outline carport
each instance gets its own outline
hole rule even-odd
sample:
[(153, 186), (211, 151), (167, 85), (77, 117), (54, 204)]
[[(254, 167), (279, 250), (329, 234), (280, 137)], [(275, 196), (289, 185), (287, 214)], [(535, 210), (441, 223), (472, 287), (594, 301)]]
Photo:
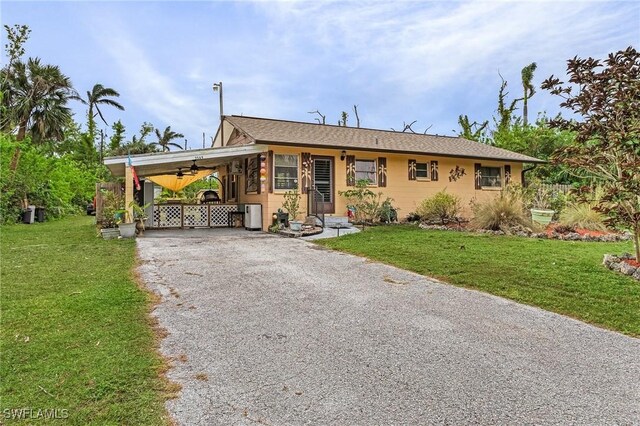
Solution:
[[(149, 228), (221, 227), (228, 225), (232, 213), (242, 211), (244, 202), (250, 201), (254, 204), (261, 204), (259, 199), (249, 197), (245, 200), (240, 199), (241, 191), (237, 190), (244, 165), (249, 159), (264, 158), (268, 146), (253, 144), (249, 145), (168, 152), (164, 152), (112, 157), (108, 157), (103, 161), (115, 177), (124, 178), (125, 184), (124, 198), (129, 217), (133, 217), (133, 209), (129, 206), (137, 197), (140, 204), (150, 204), (145, 213), (148, 218), (145, 226)], [(218, 181), (222, 193), (220, 203), (210, 204), (192, 204), (176, 203), (154, 204), (154, 183), (149, 179), (159, 177), (196, 180), (212, 174)], [(142, 181), (139, 189), (136, 188), (136, 177)]]

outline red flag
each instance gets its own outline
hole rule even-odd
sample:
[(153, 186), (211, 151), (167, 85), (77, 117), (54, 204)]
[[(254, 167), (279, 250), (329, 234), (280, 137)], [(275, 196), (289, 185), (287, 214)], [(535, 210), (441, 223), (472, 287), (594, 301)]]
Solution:
[(132, 174), (135, 185), (136, 190), (140, 191), (141, 188), (140, 183), (134, 168), (132, 164), (131, 158), (132, 157), (128, 156), (128, 160), (129, 166), (131, 169)]

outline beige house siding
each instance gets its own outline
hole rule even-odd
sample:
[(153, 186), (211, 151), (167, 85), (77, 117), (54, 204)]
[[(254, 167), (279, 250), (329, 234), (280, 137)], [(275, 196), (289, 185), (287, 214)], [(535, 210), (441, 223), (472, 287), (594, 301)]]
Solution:
[[(423, 200), (446, 188), (447, 191), (460, 197), (463, 205), (463, 214), (468, 217), (471, 213), (470, 204), (472, 200), (483, 201), (499, 193), (494, 189), (475, 189), (474, 172), (474, 164), (479, 162), (483, 166), (500, 167), (504, 178), (504, 165), (511, 166), (511, 183), (521, 183), (522, 164), (501, 161), (415, 155), (409, 154), (395, 154), (347, 150), (347, 155), (353, 155), (358, 159), (368, 159), (377, 160), (380, 156), (387, 159), (387, 187), (371, 187), (376, 192), (381, 192), (386, 196), (393, 198), (393, 206), (399, 209), (399, 218), (403, 218), (415, 210), (418, 204)], [(347, 202), (339, 193), (353, 187), (346, 186), (346, 161), (340, 160), (342, 149), (315, 149), (275, 145), (270, 145), (269, 149), (275, 154), (298, 154), (298, 173), (299, 187), (301, 180), (301, 154), (308, 151), (311, 155), (334, 157), (334, 195), (336, 216), (347, 216)], [(263, 229), (267, 229), (271, 222), (271, 217), (282, 205), (285, 191), (276, 191), (256, 196), (244, 195), (244, 187), (241, 187), (241, 198), (239, 202), (263, 202)], [(439, 181), (425, 180), (408, 180), (408, 162), (410, 158), (422, 162), (438, 161), (439, 171)], [(449, 181), (449, 172), (457, 166), (464, 168), (466, 174), (456, 181)], [(301, 204), (303, 212), (301, 217), (306, 216), (307, 196), (303, 194)], [(273, 164), (268, 172), (268, 179), (273, 179)]]

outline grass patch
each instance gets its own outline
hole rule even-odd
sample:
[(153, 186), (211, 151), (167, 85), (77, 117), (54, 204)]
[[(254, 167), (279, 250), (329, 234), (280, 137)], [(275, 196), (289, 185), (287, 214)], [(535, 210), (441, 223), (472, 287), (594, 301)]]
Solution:
[(1, 229), (1, 277), (0, 388), (0, 418), (4, 419), (3, 410), (24, 408), (68, 410), (67, 424), (170, 424), (163, 405), (172, 388), (161, 376), (167, 365), (156, 351), (156, 342), (148, 312), (152, 302), (150, 295), (137, 286), (133, 272), (135, 261), (135, 242), (131, 240), (104, 240), (97, 237), (90, 217), (76, 217), (42, 224), (8, 226)]
[(630, 242), (617, 243), (575, 242), (428, 230), (410, 226), (380, 226), (359, 233), (346, 235), (339, 238), (320, 240), (316, 242), (326, 247), (362, 256), (439, 279), (455, 285), (479, 290), (558, 313), (633, 336), (640, 336), (640, 283), (630, 278), (612, 272), (601, 265), (603, 254), (632, 252), (633, 246)]

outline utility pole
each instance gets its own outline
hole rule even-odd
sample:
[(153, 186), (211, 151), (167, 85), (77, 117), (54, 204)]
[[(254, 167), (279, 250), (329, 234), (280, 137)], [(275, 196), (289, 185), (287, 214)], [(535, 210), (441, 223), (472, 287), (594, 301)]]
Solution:
[(184, 150), (186, 151), (188, 146), (188, 142), (186, 138), (184, 140)]
[(224, 134), (223, 119), (224, 115), (223, 108), (223, 84), (221, 80), (219, 83), (214, 83), (213, 86), (213, 90), (214, 92), (218, 91), (219, 93), (219, 99), (220, 121), (220, 128), (221, 142), (221, 146), (224, 146)]
[(202, 147), (204, 150), (205, 146), (205, 132), (203, 132), (202, 135)]
[(103, 161), (104, 141), (104, 132), (102, 128), (100, 131), (100, 155), (99, 153), (100, 163), (104, 162)]

